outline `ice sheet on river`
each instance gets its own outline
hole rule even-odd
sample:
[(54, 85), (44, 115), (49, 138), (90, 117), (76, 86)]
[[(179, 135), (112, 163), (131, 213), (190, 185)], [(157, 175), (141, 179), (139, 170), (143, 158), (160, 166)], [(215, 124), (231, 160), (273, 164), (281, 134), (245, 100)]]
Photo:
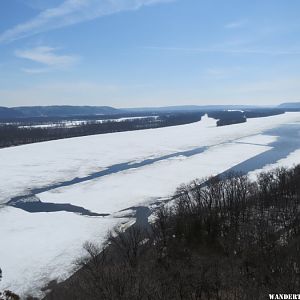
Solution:
[(0, 203), (8, 201), (11, 197), (24, 194), (30, 189), (72, 179), (76, 177), (82, 177), (116, 164), (126, 162), (141, 161), (150, 157), (156, 157), (204, 146), (209, 146), (248, 136), (259, 134), (266, 130), (286, 123), (299, 121), (300, 113), (286, 113), (286, 114), (264, 118), (250, 119), (245, 123), (221, 127), (215, 127), (216, 121), (205, 117), (199, 122), (186, 125), (155, 129), (107, 134), (73, 138), (0, 149), (1, 166), (0, 181)]
[[(1, 165), (0, 182), (0, 202), (5, 203), (14, 196), (26, 194), (30, 189), (42, 187), (84, 176), (106, 169), (116, 164), (141, 162), (150, 158), (156, 158), (172, 155), (167, 158), (137, 168), (133, 168), (76, 184), (48, 191), (37, 195), (42, 201), (54, 203), (69, 203), (102, 213), (115, 213), (130, 206), (153, 201), (157, 197), (169, 196), (179, 184), (188, 182), (194, 178), (212, 175), (222, 172), (252, 157), (268, 152), (276, 139), (276, 135), (267, 135), (265, 131), (287, 124), (300, 122), (300, 113), (288, 113), (283, 115), (263, 118), (250, 119), (245, 123), (221, 127), (215, 127), (216, 121), (206, 117), (200, 122), (187, 125), (156, 129), (91, 136), (54, 141), (3, 149), (0, 150)], [(81, 254), (82, 244), (87, 240), (104, 241), (107, 231), (120, 221), (112, 217), (89, 217), (63, 212), (31, 214), (12, 207), (5, 207), (0, 210), (0, 266), (3, 271), (2, 287), (11, 289), (19, 293), (32, 292), (36, 294), (40, 288), (50, 280), (63, 278), (71, 273), (71, 262)], [(200, 148), (205, 147), (203, 152), (188, 156), (172, 154)], [(293, 160), (299, 159), (299, 152), (294, 152)]]

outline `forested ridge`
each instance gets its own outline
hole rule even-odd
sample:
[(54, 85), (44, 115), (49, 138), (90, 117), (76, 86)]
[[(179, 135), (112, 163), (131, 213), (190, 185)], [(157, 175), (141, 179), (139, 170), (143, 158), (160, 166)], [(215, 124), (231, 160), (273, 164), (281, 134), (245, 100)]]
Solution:
[(105, 250), (90, 243), (85, 245), (87, 256), (76, 263), (81, 269), (64, 283), (49, 285), (54, 290), (44, 299), (67, 300), (122, 299), (126, 300), (173, 299), (226, 299), (230, 300), (251, 299), (268, 299), (268, 293), (298, 293), (300, 286), (300, 165), (290, 169), (281, 168), (260, 174), (254, 183), (244, 174), (230, 174), (224, 177), (214, 177), (193, 182), (178, 188), (173, 205), (162, 206), (156, 213), (156, 221), (147, 227), (133, 226), (124, 233), (120, 231), (118, 235), (110, 235)]

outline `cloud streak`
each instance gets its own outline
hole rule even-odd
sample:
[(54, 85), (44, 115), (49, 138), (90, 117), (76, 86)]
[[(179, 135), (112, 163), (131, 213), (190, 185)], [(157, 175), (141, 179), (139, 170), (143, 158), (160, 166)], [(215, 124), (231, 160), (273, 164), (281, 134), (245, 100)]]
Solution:
[(248, 20), (243, 19), (245, 20), (240, 20), (232, 22), (229, 23), (224, 26), (227, 29), (236, 29), (244, 27), (248, 22)]
[(25, 72), (34, 74), (41, 73), (55, 69), (65, 69), (70, 67), (77, 63), (79, 59), (77, 56), (71, 55), (60, 55), (56, 53), (57, 49), (52, 47), (42, 46), (34, 48), (23, 50), (19, 50), (15, 51), (15, 55), (19, 58), (25, 59), (35, 63), (41, 64), (45, 67), (43, 68), (27, 69), (23, 69)]
[(154, 46), (144, 47), (144, 49), (160, 51), (170, 51), (191, 54), (206, 53), (210, 53), (233, 54), (241, 54), (268, 55), (275, 55), (273, 56), (282, 55), (300, 55), (300, 50), (296, 49), (285, 49), (263, 48), (217, 48), (213, 47), (203, 48), (198, 48), (178, 47), (174, 47)]
[(45, 9), (32, 19), (24, 23), (19, 24), (14, 27), (7, 30), (0, 35), (0, 42), (9, 42), (51, 30), (95, 19), (103, 16), (117, 13), (123, 11), (137, 10), (142, 7), (159, 3), (164, 3), (171, 2), (174, 0), (64, 0), (61, 4), (53, 8)]

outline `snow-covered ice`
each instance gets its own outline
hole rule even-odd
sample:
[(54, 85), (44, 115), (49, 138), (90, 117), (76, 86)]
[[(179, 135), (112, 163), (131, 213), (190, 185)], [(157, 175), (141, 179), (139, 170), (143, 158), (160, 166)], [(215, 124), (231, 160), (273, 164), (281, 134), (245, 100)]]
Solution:
[(88, 217), (70, 213), (60, 212), (54, 214), (44, 213), (33, 214), (11, 207), (7, 207), (0, 208), (0, 218), (1, 222), (0, 231), (1, 242), (0, 251), (0, 263), (3, 273), (3, 278), (1, 284), (2, 289), (11, 289), (23, 295), (31, 292), (35, 295), (40, 295), (39, 290), (51, 280), (59, 280), (66, 279), (69, 274), (73, 271), (75, 259), (80, 258), (83, 254), (83, 250), (82, 246), (85, 241), (90, 241), (98, 243), (104, 242), (108, 231), (116, 226), (122, 220), (110, 217), (106, 218), (100, 218)]
[(251, 179), (255, 179), (257, 175), (261, 172), (266, 172), (271, 170), (275, 168), (284, 167), (290, 168), (299, 164), (300, 164), (300, 150), (297, 150), (293, 152), (285, 158), (281, 159), (275, 163), (273, 164), (269, 164), (265, 166), (261, 169), (258, 169), (249, 173), (249, 175)]
[(271, 144), (271, 143), (276, 141), (276, 136), (272, 136), (268, 135), (259, 134), (257, 135), (247, 136), (247, 137), (236, 140), (237, 143), (244, 143), (262, 145), (266, 145)]
[(43, 202), (62, 203), (70, 203), (74, 205), (83, 207), (97, 213), (112, 213), (134, 205), (146, 203), (160, 197), (170, 196), (181, 183), (188, 182), (194, 179), (218, 174), (225, 171), (231, 167), (267, 150), (271, 147), (263, 146), (228, 143), (212, 147), (200, 154), (187, 158), (183, 157), (157, 162), (155, 164), (106, 176), (100, 180), (96, 179), (75, 185), (64, 187), (37, 195)]
[(4, 171), (0, 173), (0, 203), (7, 202), (11, 197), (24, 194), (30, 189), (72, 179), (76, 177), (82, 177), (94, 172), (99, 171), (115, 164), (127, 162), (141, 161), (150, 157), (157, 157), (180, 151), (190, 150), (198, 147), (215, 145), (248, 136), (260, 134), (264, 131), (286, 123), (299, 121), (300, 113), (288, 113), (281, 115), (263, 118), (251, 119), (244, 123), (221, 127), (216, 127), (216, 121), (205, 117), (199, 122), (186, 125), (155, 129), (107, 134), (66, 139), (26, 145), (10, 148), (0, 149), (1, 169)]
[[(92, 120), (94, 119), (88, 120), (82, 120), (64, 121), (53, 123), (40, 124), (30, 125), (20, 125), (17, 127), (22, 128), (54, 128), (63, 126), (64, 127), (70, 128), (83, 125), (90, 124), (98, 124), (110, 122), (120, 122), (132, 120), (137, 120), (148, 119), (148, 118), (152, 119), (156, 119), (159, 117), (157, 116), (141, 116), (137, 117), (125, 117), (113, 119), (106, 119)], [(16, 123), (4, 123), (4, 125), (16, 125)], [(1, 123), (0, 123), (1, 126), (3, 124)]]

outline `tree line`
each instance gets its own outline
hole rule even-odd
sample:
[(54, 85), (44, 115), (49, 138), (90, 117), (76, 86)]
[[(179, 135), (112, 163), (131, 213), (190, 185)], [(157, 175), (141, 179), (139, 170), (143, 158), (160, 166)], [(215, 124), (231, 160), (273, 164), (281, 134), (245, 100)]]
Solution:
[(298, 293), (300, 286), (300, 165), (290, 169), (281, 168), (261, 173), (253, 183), (247, 175), (231, 173), (223, 177), (215, 177), (194, 181), (187, 185), (182, 185), (176, 192), (173, 205), (162, 206), (157, 212), (154, 223), (145, 227), (133, 226), (125, 232), (110, 235), (104, 248), (88, 243), (84, 247), (88, 255), (76, 263), (80, 270), (64, 283), (56, 285), (52, 283), (52, 291), (46, 296), (45, 300), (84, 300), (104, 299), (111, 300), (119, 299), (130, 300), (166, 300), (170, 299), (193, 300), (242, 300), (267, 299), (269, 293)]
[(61, 139), (82, 136), (127, 131), (139, 130), (143, 129), (156, 128), (179, 125), (200, 121), (203, 114), (198, 112), (196, 113), (178, 113), (162, 115), (156, 118), (152, 117), (146, 118), (136, 118), (119, 121), (111, 120), (106, 120), (102, 123), (98, 123), (94, 121), (88, 121), (87, 123), (72, 127), (68, 127), (62, 123), (52, 127), (44, 127), (22, 126), (13, 124), (7, 125), (0, 125), (0, 148), (25, 144)]
[(212, 111), (208, 113), (208, 116), (212, 118), (217, 119), (217, 126), (223, 126), (235, 124), (242, 123), (246, 122), (248, 118), (256, 118), (272, 116), (282, 114), (286, 113), (285, 112), (284, 110), (280, 109), (262, 108), (264, 109), (254, 109), (242, 111), (240, 110)]

